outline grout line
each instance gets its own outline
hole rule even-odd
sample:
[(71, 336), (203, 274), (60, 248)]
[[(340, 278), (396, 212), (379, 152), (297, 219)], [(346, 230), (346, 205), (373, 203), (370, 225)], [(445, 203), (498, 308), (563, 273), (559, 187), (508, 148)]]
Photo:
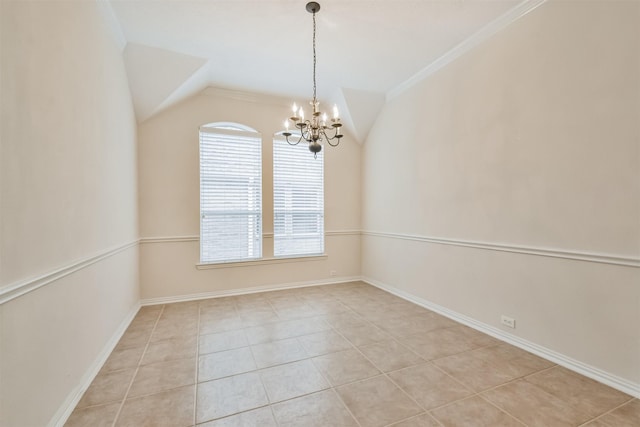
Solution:
[[(635, 399), (636, 398), (632, 397), (630, 399), (619, 405), (601, 414), (586, 421), (578, 426), (579, 427), (585, 426), (590, 423), (596, 420), (600, 420), (602, 418), (606, 415), (610, 414), (620, 408), (627, 405)], [(603, 422), (607, 425), (611, 425), (610, 424)]]
[(114, 427), (119, 419), (123, 408), (126, 401), (131, 388), (135, 380), (145, 355), (150, 344), (151, 339), (165, 308), (164, 304), (157, 316), (150, 334), (146, 341), (145, 347), (136, 367), (133, 375), (131, 379), (124, 395), (122, 401), (111, 426)]
[(198, 303), (198, 312), (196, 332), (196, 344), (195, 367), (194, 390), (193, 422), (194, 426), (195, 426), (197, 422), (198, 398), (198, 384), (200, 352), (200, 336), (201, 312), (201, 305), (202, 304)]
[(504, 413), (508, 416), (512, 418), (517, 422), (521, 424), (526, 427), (528, 426), (525, 422), (519, 419), (519, 418), (512, 414), (504, 408), (501, 407), (487, 398), (481, 395), (483, 394), (477, 392), (476, 396), (498, 409), (500, 411)]
[(332, 387), (330, 390), (332, 391), (334, 395), (347, 411), (351, 416), (358, 426), (362, 427), (361, 423), (359, 421), (356, 417), (355, 415), (344, 401), (340, 395), (337, 391), (335, 387)]

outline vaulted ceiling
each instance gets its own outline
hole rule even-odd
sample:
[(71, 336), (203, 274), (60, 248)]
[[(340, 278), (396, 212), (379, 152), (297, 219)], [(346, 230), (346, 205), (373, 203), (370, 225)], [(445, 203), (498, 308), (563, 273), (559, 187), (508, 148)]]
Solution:
[[(312, 92), (312, 15), (305, 10), (306, 0), (110, 0), (114, 20), (126, 40), (124, 55), (137, 118), (140, 123), (167, 107), (210, 86), (274, 95), (299, 100), (310, 99)], [(397, 92), (412, 79), (473, 37), (527, 3), (540, 3), (541, 0), (435, 0), (322, 0), (317, 19), (317, 72), (318, 96), (321, 101), (339, 104), (356, 138), (362, 141), (389, 94)]]

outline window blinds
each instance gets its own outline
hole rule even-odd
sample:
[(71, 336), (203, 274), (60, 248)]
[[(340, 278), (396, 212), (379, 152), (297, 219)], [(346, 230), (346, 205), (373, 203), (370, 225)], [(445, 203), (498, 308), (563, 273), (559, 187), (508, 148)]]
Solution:
[(262, 254), (262, 210), (261, 138), (259, 133), (225, 127), (201, 127), (200, 133), (200, 263), (210, 263), (259, 258)]
[(274, 256), (308, 255), (324, 253), (324, 211), (323, 152), (318, 153), (315, 159), (304, 141), (294, 147), (281, 138), (275, 138), (274, 143), (273, 165), (274, 169)]

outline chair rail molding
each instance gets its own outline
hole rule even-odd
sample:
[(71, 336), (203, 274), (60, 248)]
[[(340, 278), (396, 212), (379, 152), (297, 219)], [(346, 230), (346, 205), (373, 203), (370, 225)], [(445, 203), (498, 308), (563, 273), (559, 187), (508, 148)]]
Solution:
[(362, 231), (361, 235), (366, 236), (423, 242), (434, 244), (458, 246), (479, 249), (514, 253), (548, 257), (561, 258), (580, 261), (610, 264), (628, 267), (640, 268), (640, 258), (636, 257), (631, 257), (615, 254), (598, 253), (549, 248), (545, 248), (529, 246), (509, 244), (484, 242), (478, 241), (437, 237), (398, 233), (373, 231)]
[(101, 251), (90, 256), (76, 261), (43, 274), (36, 277), (28, 278), (0, 288), (0, 305), (33, 291), (98, 262), (135, 246), (139, 245), (139, 238), (138, 239)]

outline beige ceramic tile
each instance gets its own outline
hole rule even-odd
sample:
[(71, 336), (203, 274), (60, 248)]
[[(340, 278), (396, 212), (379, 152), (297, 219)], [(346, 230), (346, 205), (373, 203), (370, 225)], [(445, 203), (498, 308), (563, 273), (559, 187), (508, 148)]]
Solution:
[(159, 320), (158, 325), (168, 324), (169, 323), (198, 323), (199, 311), (196, 305), (193, 310), (189, 312), (182, 310), (176, 311), (172, 311), (165, 309), (161, 315)]
[(491, 363), (476, 355), (474, 350), (439, 359), (433, 361), (434, 364), (452, 376), (466, 386), (476, 391), (482, 391), (498, 385), (503, 384), (513, 379), (513, 376), (493, 365)]
[(308, 357), (307, 353), (298, 341), (294, 338), (254, 345), (251, 347), (257, 368), (264, 368), (278, 365), (303, 359)]
[(149, 340), (154, 327), (148, 328), (129, 328), (123, 335), (117, 345), (117, 348), (124, 348), (145, 346)]
[(353, 348), (349, 342), (336, 332), (329, 330), (299, 337), (298, 340), (305, 349), (309, 356), (317, 356), (349, 349)]
[(273, 309), (269, 308), (264, 310), (251, 310), (245, 311), (240, 313), (240, 318), (243, 324), (243, 326), (248, 327), (262, 325), (266, 323), (270, 323), (277, 322), (282, 320), (276, 313)]
[(181, 302), (173, 303), (165, 305), (161, 315), (161, 321), (163, 318), (176, 317), (180, 317), (187, 318), (191, 316), (197, 316), (199, 311), (200, 303), (199, 301), (187, 301), (185, 302)]
[(204, 316), (200, 318), (200, 325), (199, 334), (209, 334), (228, 331), (242, 329), (244, 325), (240, 317), (235, 315), (224, 318), (216, 318), (218, 317), (210, 318), (204, 317)]
[(153, 306), (147, 306), (141, 307), (132, 322), (132, 324), (138, 322), (155, 322), (158, 318), (160, 314), (164, 307), (163, 305), (155, 305)]
[(101, 372), (109, 372), (129, 368), (133, 368), (137, 367), (145, 350), (145, 346), (140, 346), (136, 347), (120, 348), (116, 347), (107, 360), (102, 368)]
[(352, 327), (338, 328), (338, 331), (355, 346), (362, 346), (373, 343), (391, 339), (390, 335), (374, 325), (369, 323), (362, 326)]
[(241, 413), (224, 418), (198, 425), (198, 427), (278, 427), (275, 421), (270, 406), (261, 408)]
[(195, 357), (197, 349), (197, 336), (188, 336), (186, 337), (180, 337), (159, 341), (149, 343), (141, 362), (142, 365), (154, 363)]
[(196, 422), (200, 423), (246, 411), (267, 405), (269, 402), (265, 391), (259, 376), (256, 372), (253, 372), (198, 384), (196, 415)]
[(394, 424), (389, 427), (442, 427), (433, 417), (428, 414), (423, 414), (405, 420)]
[(152, 342), (174, 338), (183, 338), (187, 336), (196, 335), (198, 330), (197, 327), (198, 323), (197, 320), (191, 320), (182, 322), (164, 321), (159, 321), (154, 330), (150, 340)]
[(73, 412), (65, 424), (65, 427), (85, 427), (89, 426), (94, 427), (111, 427), (120, 408), (120, 402), (99, 406), (94, 406), (86, 408), (73, 410)]
[(432, 415), (445, 427), (454, 426), (477, 427), (525, 427), (524, 425), (482, 398), (478, 396), (474, 396), (437, 409), (432, 411)]
[(205, 319), (210, 320), (231, 318), (235, 317), (239, 314), (233, 304), (229, 305), (213, 305), (206, 303), (201, 303), (200, 310), (200, 318), (201, 320)]
[(155, 319), (150, 319), (140, 318), (136, 318), (128, 325), (127, 331), (150, 331), (154, 328), (157, 321), (158, 314)]
[(403, 345), (394, 340), (389, 340), (360, 347), (360, 351), (379, 369), (384, 372), (389, 372), (415, 365), (424, 362), (423, 359)]
[(306, 335), (331, 329), (329, 325), (321, 319), (315, 318), (288, 320), (246, 329), (246, 334), (250, 344), (258, 344)]
[(126, 370), (98, 374), (84, 394), (77, 406), (79, 408), (119, 401), (123, 399), (135, 372), (135, 369), (128, 369)]
[(428, 410), (463, 398), (472, 394), (472, 391), (437, 368), (430, 363), (425, 363), (393, 372), (389, 375), (391, 379), (420, 404), (423, 408)]
[(235, 331), (230, 331), (217, 333), (213, 334), (201, 335), (199, 341), (199, 354), (204, 354), (228, 350), (244, 347), (248, 345), (248, 341), (243, 330), (237, 330)]
[(391, 381), (384, 376), (379, 376), (343, 386), (336, 389), (345, 404), (358, 421), (362, 427), (381, 427), (411, 417), (424, 411)]
[(365, 319), (353, 313), (349, 312), (334, 314), (329, 314), (322, 317), (327, 323), (336, 328), (348, 328), (359, 327), (367, 325), (368, 323)]
[(256, 364), (249, 346), (241, 348), (203, 355), (199, 359), (198, 382), (202, 382), (251, 371), (256, 369)]
[(602, 417), (601, 421), (612, 427), (635, 427), (640, 426), (640, 400), (636, 399), (607, 414)]
[(381, 372), (376, 368), (363, 356), (355, 349), (330, 354), (314, 358), (313, 361), (316, 366), (334, 386), (340, 385), (378, 375)]
[(297, 397), (319, 391), (331, 387), (310, 360), (304, 360), (266, 369), (259, 372), (270, 401), (273, 403)]
[(578, 410), (594, 417), (602, 414), (620, 405), (629, 400), (632, 397), (595, 381), (570, 371), (562, 367), (557, 366), (553, 368), (527, 377), (526, 380), (560, 399)]
[(272, 409), (279, 427), (357, 427), (358, 425), (333, 390), (327, 390), (321, 392), (308, 395), (273, 405)]
[(156, 393), (163, 391), (188, 385), (195, 383), (195, 378), (196, 358), (190, 359), (180, 359), (172, 361), (156, 363), (140, 367), (137, 372), (127, 397), (132, 397)]
[[(579, 427), (616, 427), (619, 425), (617, 424), (609, 424), (603, 421), (603, 418), (599, 418), (582, 425), (582, 426)], [(635, 425), (631, 425), (628, 427), (634, 427), (638, 424), (633, 424)]]
[(193, 425), (194, 421), (194, 394), (195, 390), (194, 386), (187, 386), (155, 394), (126, 400), (116, 423), (116, 427), (187, 427)]
[(445, 327), (450, 327), (456, 325), (453, 322), (443, 317), (433, 313), (427, 313), (423, 314), (399, 317), (390, 319), (379, 327), (383, 329), (394, 336), (399, 337), (411, 335), (420, 333), (424, 333)]
[(410, 335), (398, 339), (427, 360), (437, 359), (457, 354), (480, 347), (467, 340), (460, 328), (455, 327), (453, 328), (442, 328), (423, 333)]
[(576, 426), (587, 421), (590, 417), (569, 406), (559, 399), (534, 385), (523, 380), (519, 380), (483, 393), (483, 396), (530, 427), (553, 427)]
[(321, 315), (325, 314), (321, 309), (317, 309), (312, 305), (299, 302), (300, 303), (284, 308), (280, 308), (276, 307), (276, 311), (279, 318), (283, 320), (292, 319), (296, 319), (307, 318)]
[(517, 378), (554, 366), (554, 363), (548, 361), (518, 348), (508, 344), (502, 343), (498, 345), (482, 348), (474, 351), (475, 356), (492, 364), (495, 369), (512, 378)]

